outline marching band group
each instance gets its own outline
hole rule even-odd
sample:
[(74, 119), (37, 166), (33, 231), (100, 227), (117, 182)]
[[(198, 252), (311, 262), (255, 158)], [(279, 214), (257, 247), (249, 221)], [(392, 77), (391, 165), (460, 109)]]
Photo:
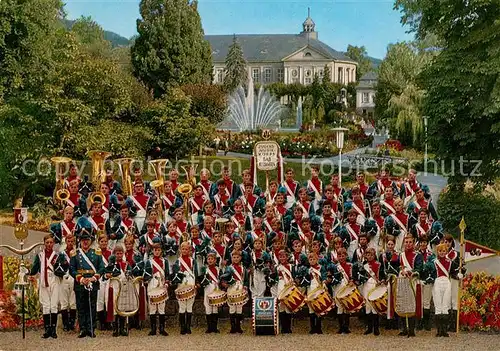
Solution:
[[(241, 185), (231, 179), (230, 170), (225, 166), (220, 180), (212, 183), (208, 169), (200, 170), (200, 183), (188, 178), (188, 183), (180, 184), (178, 170), (172, 169), (167, 180), (146, 182), (140, 169), (134, 170), (129, 192), (108, 171), (98, 185), (78, 178), (76, 166), (72, 165), (64, 181), (63, 220), (51, 225), (50, 232), (44, 239), (45, 247), (36, 257), (31, 270), (31, 280), (39, 276), (39, 292), (45, 328), (43, 338), (56, 337), (57, 319), (60, 311), (65, 332), (74, 329), (77, 316), (80, 330), (79, 337), (94, 337), (97, 324), (102, 329), (113, 328), (113, 336), (128, 335), (128, 327), (145, 318), (146, 310), (150, 315), (151, 335), (169, 335), (165, 329), (165, 306), (169, 296), (178, 300), (180, 334), (190, 334), (193, 305), (198, 292), (203, 295), (208, 333), (218, 333), (219, 308), (228, 304), (232, 333), (242, 333), (243, 307), (252, 297), (273, 296), (279, 301), (279, 322), (282, 333), (292, 333), (292, 316), (307, 305), (310, 318), (310, 333), (322, 334), (322, 317), (334, 310), (338, 317), (340, 333), (349, 333), (349, 316), (360, 311), (366, 324), (366, 334), (380, 335), (379, 322), (383, 317), (387, 329), (401, 329), (400, 335), (415, 336), (415, 328), (430, 330), (431, 304), (433, 300), (437, 336), (447, 336), (456, 321), (458, 280), (462, 277), (453, 238), (444, 234), (427, 186), (416, 181), (416, 172), (412, 169), (404, 181), (393, 181), (387, 169), (381, 169), (374, 184), (366, 184), (364, 173), (357, 173), (355, 184), (349, 189), (342, 188), (335, 173), (325, 185), (317, 168), (312, 169), (310, 179), (303, 185), (294, 179), (293, 169), (287, 169), (283, 183), (272, 181), (264, 192), (255, 183), (250, 170), (244, 170)], [(132, 287), (128, 292), (137, 298), (132, 307), (123, 306), (120, 296), (128, 282)]]

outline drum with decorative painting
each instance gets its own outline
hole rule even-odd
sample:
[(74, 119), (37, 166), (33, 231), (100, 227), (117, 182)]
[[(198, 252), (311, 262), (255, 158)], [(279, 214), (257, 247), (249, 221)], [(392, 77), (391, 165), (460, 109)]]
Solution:
[(335, 307), (335, 303), (334, 300), (328, 292), (327, 290), (322, 287), (318, 287), (312, 291), (307, 295), (307, 302), (311, 309), (319, 316), (326, 315), (329, 311)]
[(336, 296), (338, 303), (343, 307), (345, 311), (349, 313), (353, 313), (359, 311), (364, 305), (364, 299), (358, 289), (356, 285), (352, 284), (349, 284), (339, 290)]
[(175, 294), (178, 301), (186, 301), (196, 296), (196, 289), (194, 285), (181, 285), (175, 290)]
[(377, 312), (380, 315), (386, 315), (388, 306), (388, 291), (387, 286), (383, 285), (379, 285), (374, 288), (368, 293), (368, 301)]
[(209, 294), (208, 295), (208, 301), (210, 306), (215, 307), (220, 307), (224, 305), (226, 303), (227, 299), (227, 293), (224, 291), (217, 289)]
[(227, 301), (228, 305), (233, 306), (240, 306), (244, 305), (248, 302), (249, 298), (248, 296), (248, 292), (246, 288), (242, 288), (234, 291), (228, 291), (227, 296)]
[(304, 306), (306, 302), (306, 298), (304, 294), (300, 290), (298, 287), (292, 284), (285, 287), (281, 293), (278, 297), (279, 301), (285, 305), (292, 313), (296, 313), (298, 311)]
[(252, 310), (252, 323), (253, 331), (254, 335), (276, 335), (279, 333), (278, 306), (278, 301), (276, 298), (266, 297), (258, 297), (253, 299)]

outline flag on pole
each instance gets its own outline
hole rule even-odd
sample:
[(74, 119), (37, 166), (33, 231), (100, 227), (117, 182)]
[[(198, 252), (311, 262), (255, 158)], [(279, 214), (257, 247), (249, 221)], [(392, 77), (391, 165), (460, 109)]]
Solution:
[(500, 252), (485, 246), (476, 243), (469, 240), (465, 240), (465, 262), (469, 262), (488, 258), (500, 255)]

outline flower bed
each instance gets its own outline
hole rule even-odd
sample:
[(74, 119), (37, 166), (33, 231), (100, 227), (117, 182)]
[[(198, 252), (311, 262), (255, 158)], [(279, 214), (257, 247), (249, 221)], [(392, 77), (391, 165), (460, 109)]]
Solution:
[(471, 331), (489, 331), (500, 332), (500, 276), (496, 277), (483, 273), (470, 274), (465, 277), (463, 283), (461, 302), (460, 324), (463, 329)]
[[(314, 156), (319, 157), (330, 157), (338, 155), (338, 150), (336, 146), (335, 133), (327, 129), (301, 133), (282, 133), (274, 134), (272, 139), (279, 143), (283, 157), (293, 158), (308, 157)], [(259, 134), (245, 133), (234, 133), (229, 146), (230, 151), (242, 153), (252, 154), (255, 143), (263, 140)], [(365, 135), (361, 127), (356, 125), (351, 128), (345, 141), (343, 152), (347, 152), (370, 143), (371, 139)]]

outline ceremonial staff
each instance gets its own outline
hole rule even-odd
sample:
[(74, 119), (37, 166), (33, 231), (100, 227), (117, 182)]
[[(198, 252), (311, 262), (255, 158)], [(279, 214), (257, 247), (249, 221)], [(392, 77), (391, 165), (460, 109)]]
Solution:
[[(459, 225), (459, 226), (461, 234), (460, 237), (460, 253), (459, 270), (459, 274), (462, 274), (462, 270), (464, 257), (465, 242), (464, 241), (464, 235), (466, 227), (466, 225), (463, 215)], [(456, 332), (458, 335), (460, 328), (459, 329), (460, 322), (461, 299), (461, 297), (462, 283), (463, 279), (459, 280), (458, 296), (457, 303), (458, 307), (456, 323)]]
[(21, 300), (22, 322), (22, 338), (25, 339), (25, 286), (29, 284), (26, 279), (26, 276), (29, 272), (25, 265), (24, 256), (40, 245), (43, 245), (43, 242), (35, 244), (25, 249), (24, 244), (28, 236), (28, 228), (27, 224), (28, 216), (27, 208), (22, 208), (21, 203), (17, 203), (14, 208), (14, 235), (18, 241), (21, 249), (19, 249), (9, 245), (0, 245), (0, 248), (5, 248), (17, 255), (21, 255), (21, 259), (18, 276), (15, 286), (21, 286)]

